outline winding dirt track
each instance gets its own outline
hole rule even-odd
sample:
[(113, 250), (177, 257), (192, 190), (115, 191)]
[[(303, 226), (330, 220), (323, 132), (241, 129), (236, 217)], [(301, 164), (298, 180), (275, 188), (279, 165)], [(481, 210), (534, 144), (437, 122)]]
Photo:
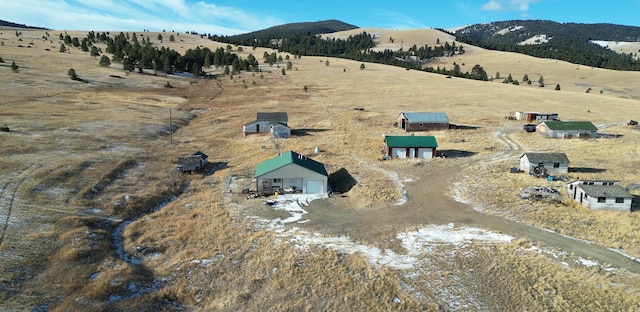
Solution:
[[(416, 181), (408, 184), (406, 188), (408, 199), (407, 203), (401, 206), (397, 206), (363, 210), (355, 210), (349, 207), (342, 207), (339, 200), (315, 201), (308, 207), (309, 213), (308, 217), (311, 221), (304, 226), (337, 235), (347, 235), (356, 241), (367, 242), (383, 248), (400, 249), (392, 243), (397, 232), (430, 224), (453, 224), (488, 229), (520, 238), (525, 238), (540, 246), (549, 246), (590, 259), (635, 273), (640, 273), (640, 263), (617, 252), (601, 246), (561, 235), (557, 233), (499, 217), (485, 214), (474, 210), (471, 206), (457, 201), (446, 194), (456, 175), (462, 170), (461, 166), (442, 167), (422, 172), (412, 171), (412, 175), (416, 176)], [(499, 129), (494, 136), (497, 141), (505, 146), (503, 150), (495, 154), (473, 159), (474, 162), (481, 161), (491, 162), (514, 156), (521, 152), (520, 146), (509, 138), (508, 133), (515, 129)]]

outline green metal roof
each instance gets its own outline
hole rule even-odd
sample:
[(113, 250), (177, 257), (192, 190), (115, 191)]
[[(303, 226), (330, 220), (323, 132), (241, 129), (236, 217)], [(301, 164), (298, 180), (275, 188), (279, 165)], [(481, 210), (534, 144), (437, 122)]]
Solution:
[(434, 136), (385, 136), (385, 142), (388, 147), (432, 147), (434, 148), (438, 146), (436, 140)]
[(589, 121), (547, 121), (543, 123), (550, 129), (553, 130), (577, 130), (598, 131), (597, 127)]
[(307, 157), (292, 151), (289, 151), (282, 154), (269, 159), (262, 162), (256, 166), (255, 177), (261, 176), (267, 173), (292, 163), (300, 166), (325, 176), (328, 176), (325, 166), (321, 163), (313, 160)]

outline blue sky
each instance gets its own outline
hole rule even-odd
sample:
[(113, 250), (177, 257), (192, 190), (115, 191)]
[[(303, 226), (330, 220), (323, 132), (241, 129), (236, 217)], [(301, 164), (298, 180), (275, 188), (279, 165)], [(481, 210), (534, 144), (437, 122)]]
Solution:
[(412, 1), (373, 0), (365, 1), (335, 0), (312, 1), (302, 0), (253, 1), (243, 0), (76, 0), (20, 0), (16, 2), (0, 0), (0, 19), (21, 24), (45, 27), (58, 30), (133, 31), (195, 31), (199, 33), (230, 35), (245, 33), (287, 23), (306, 22), (335, 19), (361, 27), (373, 27), (391, 29), (450, 28), (478, 23), (519, 19), (534, 19), (582, 23), (609, 23), (636, 26), (640, 26), (640, 0), (470, 0)]

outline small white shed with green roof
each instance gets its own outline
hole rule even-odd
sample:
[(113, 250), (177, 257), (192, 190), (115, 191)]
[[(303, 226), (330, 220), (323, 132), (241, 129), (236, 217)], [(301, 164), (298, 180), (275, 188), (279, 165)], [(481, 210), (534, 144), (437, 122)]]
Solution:
[(385, 136), (385, 148), (384, 150), (386, 155), (392, 158), (407, 158), (411, 159), (415, 158), (422, 159), (427, 159), (434, 158), (436, 154), (436, 150), (438, 146), (437, 142), (434, 136)]
[(324, 165), (308, 157), (292, 151), (289, 151), (259, 163), (255, 172), (256, 191), (265, 193), (288, 192), (310, 194), (318, 194), (327, 193), (328, 174)]

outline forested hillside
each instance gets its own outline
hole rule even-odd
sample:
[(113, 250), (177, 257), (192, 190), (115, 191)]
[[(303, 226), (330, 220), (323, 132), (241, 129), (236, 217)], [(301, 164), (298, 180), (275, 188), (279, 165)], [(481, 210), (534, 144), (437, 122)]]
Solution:
[[(640, 27), (625, 26), (610, 24), (596, 24), (558, 23), (550, 21), (532, 20), (514, 20), (510, 21), (488, 23), (472, 25), (455, 31), (456, 40), (462, 42), (488, 49), (521, 53), (537, 57), (557, 59), (588, 66), (617, 70), (640, 70), (640, 61), (636, 54), (620, 54), (592, 42), (593, 40), (639, 42), (640, 38)], [(522, 44), (533, 38), (533, 42)]]

